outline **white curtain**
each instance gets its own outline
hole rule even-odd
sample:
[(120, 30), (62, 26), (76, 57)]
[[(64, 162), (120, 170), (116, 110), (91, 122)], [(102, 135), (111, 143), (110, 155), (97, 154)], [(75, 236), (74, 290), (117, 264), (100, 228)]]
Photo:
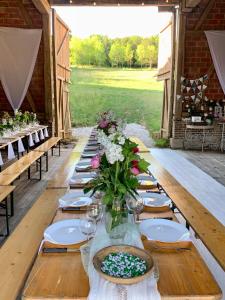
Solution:
[(0, 79), (6, 95), (13, 109), (19, 109), (25, 97), (30, 83), (34, 68), (37, 57), (38, 51), (40, 45), (42, 30), (38, 29), (24, 29), (14, 28), (0, 27)]
[(208, 42), (211, 54), (215, 68), (217, 75), (223, 90), (223, 91), (225, 95), (225, 31), (205, 31), (205, 32)]

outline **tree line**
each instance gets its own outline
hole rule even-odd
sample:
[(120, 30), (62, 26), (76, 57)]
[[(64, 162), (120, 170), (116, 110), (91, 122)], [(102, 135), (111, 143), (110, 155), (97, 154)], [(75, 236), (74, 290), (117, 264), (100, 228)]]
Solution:
[(129, 37), (121, 38), (110, 39), (109, 37), (100, 35), (91, 35), (90, 37), (83, 39), (76, 37), (71, 37), (70, 44), (70, 57), (71, 65), (87, 65), (100, 66), (123, 67), (149, 67), (151, 68), (157, 66), (158, 52), (158, 36), (153, 36), (146, 38), (138, 36), (133, 36)]

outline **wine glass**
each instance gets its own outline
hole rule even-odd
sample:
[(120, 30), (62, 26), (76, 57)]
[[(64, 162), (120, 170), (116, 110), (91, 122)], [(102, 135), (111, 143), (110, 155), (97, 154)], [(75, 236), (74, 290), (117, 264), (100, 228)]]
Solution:
[(88, 206), (87, 213), (87, 218), (90, 219), (96, 223), (101, 219), (103, 210), (102, 209), (102, 205), (99, 203), (94, 203), (96, 204), (92, 204)]
[(136, 198), (132, 197), (128, 197), (126, 200), (126, 203), (128, 210), (134, 214), (134, 220), (136, 215), (136, 220), (139, 221), (139, 216), (141, 212), (142, 212), (144, 207), (144, 203), (143, 199), (139, 196), (136, 196)]
[(96, 223), (89, 219), (82, 219), (81, 221), (80, 219), (80, 224), (79, 226), (81, 233), (85, 235), (86, 237), (87, 235), (87, 240), (89, 241), (91, 237), (93, 237), (96, 231)]

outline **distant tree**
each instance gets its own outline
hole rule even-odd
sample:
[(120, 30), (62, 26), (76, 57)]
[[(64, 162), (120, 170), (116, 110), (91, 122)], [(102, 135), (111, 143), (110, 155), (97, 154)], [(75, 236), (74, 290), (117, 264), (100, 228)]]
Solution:
[(136, 54), (137, 58), (137, 60), (141, 66), (141, 69), (148, 61), (148, 51), (144, 44), (142, 43), (143, 44), (139, 44), (137, 48)]
[(112, 66), (119, 66), (121, 63), (122, 67), (125, 61), (125, 47), (123, 45), (122, 46), (118, 40), (117, 42), (113, 43), (110, 50), (109, 55), (110, 61)]
[(132, 46), (129, 44), (126, 45), (125, 54), (125, 58), (126, 62), (129, 66), (131, 69), (132, 62), (134, 55), (134, 50), (132, 50)]
[(158, 58), (158, 53), (157, 49), (155, 45), (150, 45), (149, 47), (148, 45), (149, 55), (149, 65), (151, 69), (154, 64), (156, 67)]

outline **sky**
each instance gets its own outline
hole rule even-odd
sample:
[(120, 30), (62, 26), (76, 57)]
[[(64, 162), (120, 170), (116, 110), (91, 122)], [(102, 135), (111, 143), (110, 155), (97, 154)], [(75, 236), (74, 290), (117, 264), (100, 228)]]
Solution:
[(55, 7), (55, 8), (60, 17), (64, 20), (71, 30), (73, 36), (84, 38), (94, 34), (100, 34), (109, 36), (110, 38), (131, 36), (132, 35), (138, 35), (143, 37), (147, 37), (153, 35), (158, 34), (163, 27), (167, 24), (170, 18), (170, 13), (158, 13), (157, 7), (149, 7), (145, 6), (141, 7), (96, 7), (60, 7)]

